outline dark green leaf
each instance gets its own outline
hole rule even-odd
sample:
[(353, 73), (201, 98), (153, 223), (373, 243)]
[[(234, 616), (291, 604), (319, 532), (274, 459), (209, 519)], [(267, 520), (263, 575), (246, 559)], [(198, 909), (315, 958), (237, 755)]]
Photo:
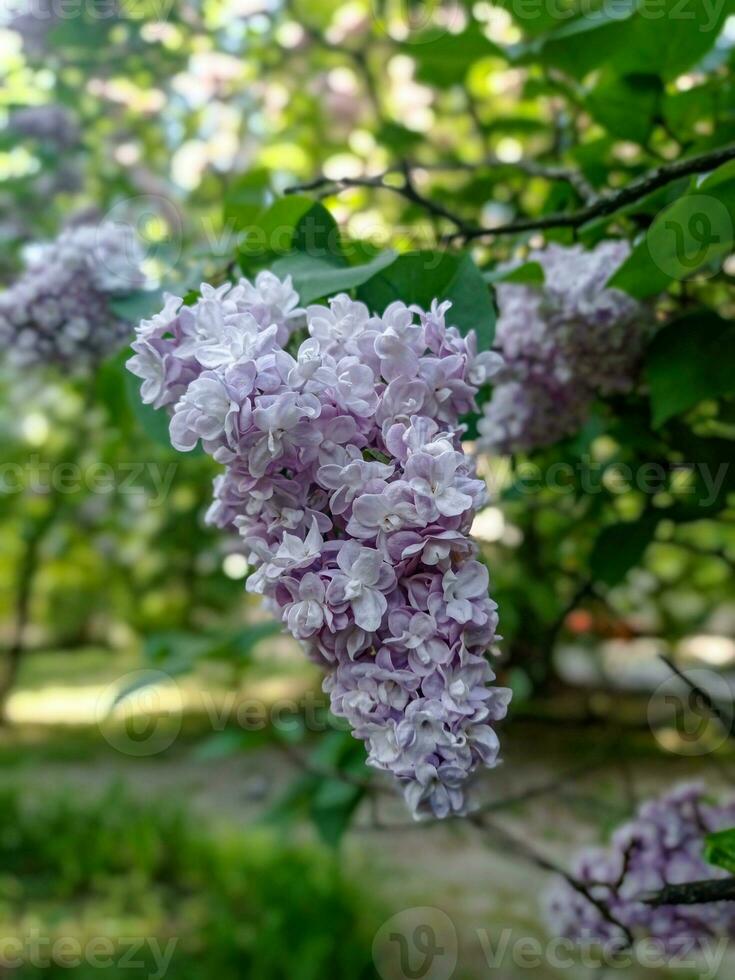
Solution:
[(376, 313), (381, 314), (392, 301), (399, 300), (428, 309), (433, 299), (450, 300), (453, 305), (447, 316), (447, 322), (456, 325), (465, 336), (472, 329), (476, 330), (479, 350), (489, 349), (494, 338), (495, 311), (489, 289), (482, 275), (469, 254), (461, 254), (424, 251), (402, 254), (387, 268), (358, 288), (358, 297)]
[(246, 270), (253, 262), (270, 266), (276, 256), (299, 252), (320, 258), (333, 265), (342, 266), (348, 264), (343, 251), (340, 230), (334, 218), (322, 204), (304, 196), (292, 195), (277, 200), (271, 207), (257, 215), (248, 228), (245, 239), (240, 248), (240, 262)]
[(478, 25), (474, 23), (458, 35), (447, 32), (437, 37), (427, 38), (427, 43), (421, 43), (421, 35), (415, 36), (403, 46), (415, 61), (417, 66), (416, 75), (419, 81), (442, 88), (463, 82), (470, 67), (481, 58), (493, 56), (507, 59), (502, 49), (485, 37)]
[(534, 285), (543, 285), (545, 279), (543, 267), (538, 262), (530, 261), (508, 270), (491, 270), (484, 273), (485, 280), (490, 283), (512, 283)]
[(710, 833), (705, 836), (704, 849), (704, 858), (708, 863), (726, 870), (731, 873), (735, 874), (735, 827)]
[(300, 217), (295, 226), (293, 241), (293, 248), (299, 251), (329, 259), (337, 259), (340, 263), (344, 262), (340, 231), (336, 221), (329, 211), (321, 203), (313, 203), (311, 208)]
[(647, 547), (653, 539), (659, 518), (657, 514), (647, 513), (636, 521), (621, 523), (603, 528), (596, 540), (590, 556), (590, 570), (593, 580), (611, 586), (618, 584), (625, 576), (630, 569), (639, 563)]
[(226, 191), (223, 206), (223, 217), (226, 226), (238, 231), (250, 228), (257, 217), (266, 207), (270, 194), (270, 178), (269, 171), (264, 168), (258, 168), (239, 176)]
[(609, 287), (621, 289), (638, 298), (645, 298), (663, 290), (673, 280), (687, 280), (703, 268), (715, 272), (732, 249), (735, 238), (735, 169), (731, 162), (720, 167), (700, 183), (658, 214), (646, 235), (608, 282)]
[(657, 427), (673, 416), (685, 411), (707, 398), (716, 398), (735, 391), (735, 321), (726, 321), (708, 310), (686, 316), (666, 326), (658, 333), (649, 347), (646, 358), (646, 374), (651, 394), (652, 423)]
[[(643, 74), (618, 76), (608, 71), (602, 75), (586, 99), (587, 107), (596, 120), (604, 126), (613, 136), (645, 144), (651, 135), (658, 112), (662, 89), (661, 81), (657, 76)], [(635, 110), (630, 110), (634, 104)]]
[(137, 325), (143, 319), (147, 319), (159, 312), (163, 304), (163, 295), (161, 290), (154, 290), (148, 291), (140, 290), (127, 295), (115, 297), (110, 300), (110, 307), (119, 317), (127, 322)]
[(247, 747), (249, 733), (234, 729), (214, 733), (198, 745), (193, 756), (199, 761), (212, 761), (231, 757), (240, 753)]
[(125, 369), (123, 382), (128, 398), (128, 403), (137, 422), (148, 438), (153, 442), (171, 449), (171, 444), (169, 432), (169, 416), (165, 410), (156, 410), (150, 405), (142, 403), (140, 392), (140, 380)]
[(376, 137), (377, 141), (392, 150), (398, 157), (402, 157), (410, 153), (416, 146), (422, 142), (422, 135), (413, 131), (398, 123), (386, 121), (377, 130)]
[(372, 261), (362, 265), (340, 267), (327, 260), (300, 251), (277, 260), (272, 267), (274, 273), (280, 277), (292, 276), (294, 287), (299, 294), (301, 303), (305, 304), (310, 303), (317, 299), (333, 295), (339, 292), (350, 290), (361, 285), (395, 261), (397, 254), (390, 249), (376, 256)]
[(724, 20), (733, 9), (732, 0), (728, 0), (720, 6), (710, 6), (703, 3), (684, 3), (680, 0), (627, 0), (571, 19), (550, 33), (527, 44), (517, 46), (514, 52), (516, 59), (526, 63), (537, 61), (560, 68), (580, 80), (596, 68), (604, 66), (614, 70), (620, 75), (642, 73), (659, 75), (666, 80), (672, 79), (694, 64), (715, 45)]

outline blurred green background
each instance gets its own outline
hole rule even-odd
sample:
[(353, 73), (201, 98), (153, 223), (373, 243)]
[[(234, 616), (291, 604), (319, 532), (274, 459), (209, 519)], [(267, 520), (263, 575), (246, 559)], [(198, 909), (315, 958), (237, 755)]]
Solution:
[[(174, 454), (122, 379), (122, 354), (82, 381), (40, 371), (19, 376), (0, 371), (0, 639), (2, 659), (0, 754), (0, 973), (15, 976), (126, 976), (302, 978), (388, 976), (372, 945), (382, 923), (407, 909), (434, 905), (449, 914), (459, 937), (457, 976), (487, 976), (487, 936), (545, 937), (535, 898), (547, 881), (466, 826), (413, 826), (399, 801), (364, 768), (361, 748), (327, 716), (318, 674), (242, 588), (248, 567), (237, 545), (204, 523), (216, 468), (206, 456)], [(485, 225), (580, 207), (586, 194), (616, 189), (657, 166), (734, 141), (735, 3), (689, 4), (693, 18), (678, 18), (663, 0), (664, 23), (634, 3), (612, 12), (603, 4), (338, 2), (152, 2), (64, 5), (7, 3), (0, 35), (0, 283), (12, 284), (25, 246), (52, 237), (71, 222), (108, 219), (133, 224), (144, 245), (154, 293), (119, 309), (132, 322), (155, 307), (160, 288), (185, 292), (248, 267), (242, 231), (288, 187), (312, 183), (351, 239), (401, 249), (435, 247), (447, 229), (445, 219), (390, 189), (410, 159), (421, 194)], [(664, 699), (670, 674), (659, 654), (726, 684), (735, 659), (733, 472), (713, 491), (693, 464), (732, 464), (735, 416), (731, 385), (708, 396), (693, 388), (663, 428), (652, 424), (646, 390), (599, 405), (579, 435), (530, 457), (481, 461), (493, 500), (475, 524), (501, 615), (500, 677), (516, 694), (503, 734), (504, 767), (481, 778), (481, 795), (515, 829), (562, 858), (580, 842), (597, 841), (648, 792), (703, 771), (717, 788), (734, 765), (728, 743), (714, 727), (692, 740)], [(665, 277), (663, 313), (701, 306), (732, 318), (735, 257), (687, 282)], [(683, 178), (616, 215), (584, 225), (579, 240), (590, 246), (611, 230), (634, 240), (690, 184)], [(18, 112), (43, 104), (58, 107), (64, 121), (48, 134), (18, 135)], [(484, 270), (514, 255), (519, 240), (498, 238), (473, 253)], [(651, 499), (637, 476), (652, 459), (666, 468), (666, 485)], [(387, 170), (381, 187), (347, 186)], [(572, 230), (557, 228), (544, 239), (572, 243)], [(508, 959), (494, 975), (513, 978), (521, 968)], [(546, 477), (561, 462), (569, 478), (559, 484)], [(535, 248), (545, 240), (530, 232), (521, 244)]]

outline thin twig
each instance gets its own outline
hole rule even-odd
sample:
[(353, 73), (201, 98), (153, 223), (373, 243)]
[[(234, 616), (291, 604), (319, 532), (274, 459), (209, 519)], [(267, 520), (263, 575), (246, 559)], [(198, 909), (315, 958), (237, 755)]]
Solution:
[(735, 736), (735, 726), (732, 717), (728, 718), (725, 714), (716, 704), (710, 694), (698, 685), (664, 654), (659, 654), (660, 658), (673, 673), (688, 686), (691, 691), (699, 699), (706, 709), (723, 727), (730, 736)]
[(443, 217), (455, 224), (459, 229), (470, 232), (471, 228), (461, 217), (423, 195), (416, 189), (409, 164), (405, 163), (403, 167), (404, 182), (399, 191), (405, 198), (418, 205), (437, 217)]
[[(474, 812), (474, 816), (490, 813), (494, 813), (529, 801), (541, 796), (553, 793), (558, 793), (565, 784), (574, 781), (606, 764), (608, 760), (607, 752), (603, 757), (599, 757), (592, 761), (585, 762), (542, 783), (488, 802), (479, 806)], [(419, 827), (447, 825), (448, 819), (433, 818), (411, 823), (405, 822), (393, 824), (373, 823), (361, 828), (369, 831), (377, 830), (395, 832), (411, 830)], [(455, 822), (464, 822), (465, 817), (457, 817)]]
[(576, 608), (582, 600), (594, 593), (594, 584), (591, 579), (586, 579), (580, 584), (554, 621), (548, 631), (546, 642), (547, 649), (550, 655), (563, 628), (568, 617)]
[(311, 775), (326, 779), (336, 779), (346, 784), (370, 793), (388, 792), (388, 790), (374, 783), (369, 777), (365, 778), (359, 777), (340, 769), (321, 765), (303, 756), (296, 747), (286, 742), (279, 742), (278, 747), (295, 766)]
[[(375, 176), (351, 177), (332, 179), (322, 176), (305, 183), (291, 186), (285, 189), (286, 195), (306, 191), (319, 191), (321, 196), (329, 196), (351, 188), (366, 188), (388, 191), (418, 205), (432, 215), (448, 220), (459, 229), (468, 232), (473, 229), (460, 216), (420, 193), (416, 188), (410, 170), (410, 165), (405, 165), (400, 171), (393, 168)], [(400, 184), (386, 182), (386, 177), (400, 172), (405, 177)]]
[[(487, 157), (476, 162), (458, 161), (451, 161), (424, 163), (417, 161), (407, 161), (408, 166), (412, 172), (419, 171), (434, 173), (477, 172), (499, 168), (514, 169), (526, 175), (539, 177), (554, 181), (558, 180), (565, 181), (575, 186), (584, 200), (595, 196), (595, 192), (581, 173), (561, 166), (547, 165), (533, 159), (523, 159), (512, 162), (504, 161), (496, 157)], [(323, 189), (329, 189), (334, 192), (351, 187), (363, 187), (382, 188), (387, 177), (404, 174), (406, 163), (399, 166), (389, 166), (375, 175), (353, 178), (349, 177), (335, 178), (319, 175), (311, 180), (287, 187), (284, 193), (299, 193)], [(389, 185), (384, 189), (395, 189)]]
[[(284, 190), (285, 194), (309, 192), (318, 192), (320, 197), (332, 196), (349, 189), (362, 188), (388, 191), (422, 207), (429, 214), (450, 221), (457, 229), (457, 234), (476, 238), (477, 228), (458, 214), (418, 191), (415, 184), (414, 172), (418, 170), (433, 172), (471, 171), (501, 166), (512, 166), (526, 174), (552, 180), (565, 180), (571, 184), (583, 200), (589, 200), (595, 193), (583, 176), (561, 167), (546, 166), (532, 161), (520, 161), (511, 165), (492, 157), (477, 164), (453, 163), (423, 165), (406, 161), (399, 167), (390, 167), (375, 175), (352, 177), (331, 178), (321, 175), (309, 181), (290, 186)], [(387, 179), (398, 174), (403, 176), (401, 183), (392, 183)]]
[(570, 886), (594, 906), (606, 921), (620, 930), (629, 946), (634, 944), (634, 938), (628, 927), (616, 918), (604, 901), (592, 894), (589, 887), (545, 856), (534, 849), (526, 842), (494, 823), (489, 823), (480, 816), (474, 815), (468, 819), (478, 828), (500, 839), (504, 850), (530, 861), (542, 870), (561, 876)]

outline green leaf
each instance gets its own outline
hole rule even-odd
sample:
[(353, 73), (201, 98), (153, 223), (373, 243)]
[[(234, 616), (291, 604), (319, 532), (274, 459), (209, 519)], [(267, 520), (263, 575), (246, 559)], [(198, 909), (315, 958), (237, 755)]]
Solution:
[(232, 661), (248, 661), (251, 657), (255, 646), (264, 640), (282, 634), (281, 624), (271, 619), (264, 622), (253, 624), (236, 631), (226, 631), (211, 635), (208, 641), (208, 646), (199, 654), (208, 659), (218, 659)]
[(612, 587), (622, 581), (629, 570), (640, 562), (648, 546), (653, 539), (660, 515), (647, 513), (635, 521), (616, 524), (603, 528), (595, 541), (590, 557), (590, 571), (594, 580)]
[[(113, 701), (113, 706), (116, 706), (133, 694), (150, 686), (156, 684), (160, 684), (162, 680), (161, 671), (157, 670), (136, 672), (135, 680), (129, 682), (122, 687), (116, 694)], [(173, 677), (174, 671), (168, 670), (164, 673)]]
[(336, 849), (350, 824), (353, 814), (365, 794), (369, 772), (365, 764), (364, 746), (347, 732), (329, 731), (321, 737), (314, 751), (308, 756), (307, 765), (313, 769), (295, 780), (270, 812), (269, 819), (290, 823), (300, 816), (308, 815), (322, 840)]
[(570, 20), (552, 32), (514, 49), (515, 59), (524, 63), (536, 61), (559, 68), (580, 80), (596, 68), (606, 66), (621, 75), (641, 73), (660, 75), (664, 80), (671, 80), (693, 65), (715, 45), (724, 21), (733, 8), (733, 0), (728, 0), (720, 6), (701, 3), (684, 3), (680, 0), (623, 0), (613, 5), (604, 5), (601, 9)]
[(299, 195), (290, 195), (276, 200), (257, 220), (257, 230), (263, 233), (265, 239), (264, 250), (269, 251), (288, 251), (292, 248), (294, 232), (296, 227), (303, 216), (309, 212), (314, 205), (314, 201), (310, 198)]
[(312, 207), (300, 217), (294, 229), (293, 248), (311, 255), (321, 256), (325, 258), (335, 258), (344, 263), (345, 261), (342, 248), (340, 231), (336, 221), (329, 211), (321, 203), (312, 203)]
[(359, 287), (357, 295), (373, 312), (381, 314), (392, 301), (399, 300), (428, 309), (433, 299), (450, 300), (453, 306), (447, 315), (447, 322), (456, 325), (465, 336), (473, 328), (477, 334), (479, 350), (489, 349), (494, 338), (495, 322), (495, 311), (489, 289), (482, 275), (469, 254), (459, 254), (430, 251), (403, 253), (387, 268)]
[(261, 623), (252, 624), (237, 630), (223, 630), (194, 633), (183, 631), (163, 631), (151, 634), (146, 639), (144, 645), (144, 658), (169, 672), (191, 670), (199, 660), (217, 659), (236, 663), (249, 660), (256, 645), (263, 640), (282, 633), (280, 624), (272, 620), (267, 620)]
[(647, 350), (645, 370), (650, 389), (653, 426), (658, 427), (670, 418), (693, 407), (703, 400), (735, 392), (735, 321), (726, 321), (708, 310), (688, 315), (664, 327), (655, 337)]
[[(139, 426), (151, 441), (172, 450), (169, 431), (169, 417), (166, 411), (154, 409), (151, 405), (142, 403), (140, 392), (140, 380), (124, 368), (124, 378), (123, 382), (131, 411)], [(129, 357), (129, 351), (125, 353)]]
[[(662, 91), (661, 80), (655, 75), (641, 74), (618, 76), (609, 71), (602, 75), (585, 100), (586, 106), (597, 121), (602, 124), (613, 136), (645, 144), (651, 135), (658, 112)], [(635, 110), (631, 112), (631, 106), (635, 106)]]
[(310, 810), (310, 816), (322, 840), (331, 847), (336, 848), (350, 824), (353, 814), (365, 794), (365, 790), (361, 787), (347, 782), (338, 778), (322, 780), (314, 796)]
[(134, 426), (143, 431), (150, 440), (174, 454), (169, 435), (169, 419), (165, 410), (156, 410), (141, 401), (140, 390), (140, 379), (130, 373), (125, 366), (133, 351), (126, 347), (101, 365), (96, 378), (96, 389), (101, 399), (105, 404), (112, 423), (121, 430), (127, 431)]
[(689, 90), (681, 92), (677, 91), (665, 94), (662, 103), (662, 113), (667, 126), (679, 139), (690, 139), (696, 137), (698, 128), (704, 123), (711, 123), (715, 117), (718, 99), (717, 83), (711, 83), (699, 85)]
[(229, 758), (242, 752), (248, 745), (251, 733), (235, 729), (231, 729), (214, 733), (197, 746), (194, 753), (194, 758), (199, 761), (211, 761)]
[(462, 441), (474, 441), (478, 439), (480, 435), (478, 425), (484, 414), (483, 407), (492, 397), (493, 386), (489, 383), (480, 388), (475, 400), (480, 411), (469, 413), (460, 418), (460, 423), (466, 427), (466, 431), (462, 437)]
[(481, 58), (495, 56), (508, 60), (505, 52), (495, 44), (486, 38), (476, 23), (472, 23), (467, 29), (458, 34), (445, 32), (439, 36), (426, 37), (426, 43), (422, 43), (422, 35), (414, 36), (403, 45), (404, 50), (416, 61), (416, 78), (427, 84), (441, 88), (463, 83), (470, 67)]
[(308, 304), (315, 300), (349, 290), (361, 285), (395, 261), (398, 254), (390, 249), (376, 256), (372, 261), (362, 265), (338, 267), (326, 259), (300, 252), (276, 260), (272, 267), (273, 273), (282, 278), (290, 274), (302, 304)]
[(292, 195), (276, 200), (267, 210), (260, 212), (246, 229), (247, 233), (239, 251), (240, 262), (245, 268), (255, 261), (271, 265), (275, 257), (295, 252), (301, 252), (318, 257), (337, 265), (347, 265), (342, 246), (341, 234), (335, 219), (322, 204), (304, 196)]
[(130, 348), (125, 348), (102, 363), (96, 373), (95, 380), (95, 390), (99, 399), (105, 406), (112, 424), (121, 430), (128, 432), (134, 420), (126, 386), (126, 379), (125, 375), (129, 373), (124, 366), (131, 354)]
[(250, 228), (257, 217), (267, 205), (270, 194), (270, 175), (268, 170), (264, 168), (258, 168), (239, 176), (227, 190), (225, 194), (223, 206), (223, 216), (225, 225), (239, 231)]
[(163, 303), (163, 294), (161, 290), (139, 290), (129, 294), (112, 298), (109, 303), (110, 308), (123, 320), (136, 325), (143, 319), (149, 318), (161, 310)]
[(638, 298), (645, 298), (662, 291), (673, 280), (686, 280), (704, 269), (716, 271), (724, 258), (729, 254), (735, 241), (735, 169), (732, 161), (717, 169), (704, 180), (658, 214), (647, 233), (608, 282), (608, 287), (621, 289)]
[(735, 875), (735, 828), (727, 829), (707, 834), (704, 841), (704, 859), (710, 864), (724, 869)]
[(485, 271), (484, 276), (485, 281), (492, 283), (511, 283), (543, 286), (545, 279), (544, 269), (539, 262), (530, 261), (510, 269)]
[(412, 152), (422, 141), (422, 135), (409, 129), (398, 123), (386, 120), (378, 129), (376, 133), (376, 140), (393, 151), (398, 157), (402, 157)]
[(609, 9), (591, 12), (587, 15), (570, 19), (550, 32), (527, 43), (517, 44), (513, 50), (514, 60), (524, 63), (539, 62), (557, 67), (577, 78), (582, 78), (599, 65), (611, 62), (629, 20), (633, 18), (637, 5), (636, 0), (626, 0)]

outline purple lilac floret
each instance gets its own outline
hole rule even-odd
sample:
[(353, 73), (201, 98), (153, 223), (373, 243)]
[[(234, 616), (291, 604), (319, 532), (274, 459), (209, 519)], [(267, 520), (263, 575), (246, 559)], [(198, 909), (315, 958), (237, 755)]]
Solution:
[(550, 444), (577, 431), (586, 420), (594, 397), (629, 391), (635, 379), (645, 336), (644, 308), (627, 294), (604, 286), (629, 253), (629, 245), (622, 241), (607, 241), (588, 252), (578, 246), (568, 248), (555, 245), (530, 253), (527, 261), (541, 264), (544, 274), (543, 286), (503, 283), (497, 286), (498, 315), (495, 345), (506, 363), (478, 425), (481, 449), (504, 453), (533, 450)]
[[(705, 834), (735, 825), (735, 798), (719, 805), (707, 801), (703, 785), (699, 783), (680, 784), (667, 793), (640, 806), (634, 819), (620, 826), (614, 834), (609, 847), (583, 850), (573, 861), (570, 874), (585, 886), (593, 897), (603, 903), (617, 922), (628, 928), (634, 937), (655, 939), (669, 954), (688, 950), (715, 936), (735, 936), (735, 903), (729, 902), (653, 907), (640, 899), (670, 884), (682, 884), (705, 879), (727, 877), (727, 873), (706, 863), (703, 856)], [(566, 881), (557, 881), (546, 896), (545, 911), (550, 930), (581, 945), (598, 944), (615, 946), (624, 940), (621, 928), (604, 917), (599, 908)]]
[(132, 231), (123, 225), (104, 224), (96, 226), (85, 225), (68, 229), (50, 244), (35, 246), (26, 251), (26, 268), (12, 286), (0, 295), (0, 347), (8, 364), (16, 368), (52, 364), (74, 373), (82, 372), (123, 346), (131, 331), (131, 325), (111, 310), (110, 299), (138, 290), (145, 282), (141, 268), (142, 256)]
[(262, 271), (254, 282), (201, 288), (201, 298), (189, 308), (170, 296), (161, 314), (141, 324), (128, 368), (141, 379), (144, 402), (171, 410), (171, 440), (176, 449), (190, 450), (198, 443), (225, 468), (216, 481), (210, 522), (240, 531), (252, 570), (246, 588), (259, 594), (327, 674), (324, 684), (335, 715), (345, 718), (367, 748), (369, 765), (395, 775), (414, 814), (443, 817), (465, 811), (467, 777), (480, 766), (495, 766), (499, 748), (493, 724), (504, 716), (511, 692), (491, 685), (495, 675), (484, 655), (496, 637), (497, 605), (488, 597), (488, 573), (468, 535), (473, 518), (487, 491), (461, 449), (459, 417), (473, 408), (477, 386), (494, 375), (500, 358), (491, 352), (477, 355), (474, 336), (464, 337), (444, 320), (450, 305), (434, 303), (427, 313), (395, 301), (380, 318), (344, 294), (303, 310), (289, 282)]

